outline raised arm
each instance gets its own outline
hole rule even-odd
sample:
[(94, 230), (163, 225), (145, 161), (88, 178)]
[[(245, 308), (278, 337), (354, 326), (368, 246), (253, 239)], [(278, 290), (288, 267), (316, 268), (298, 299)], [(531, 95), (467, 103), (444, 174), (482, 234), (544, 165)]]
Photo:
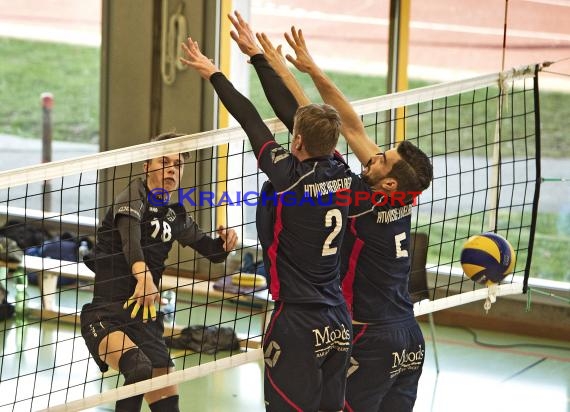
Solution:
[(325, 73), (318, 67), (309, 53), (301, 30), (291, 27), (291, 35), (285, 32), (285, 38), (294, 51), (296, 56), (286, 55), (287, 60), (291, 62), (299, 71), (309, 74), (325, 103), (329, 104), (337, 109), (342, 119), (342, 127), (341, 131), (354, 153), (362, 164), (366, 165), (372, 157), (380, 151), (377, 145), (369, 139), (360, 118), (346, 98)]
[[(243, 53), (250, 57), (249, 61), (254, 67), (259, 78), (265, 94), (273, 110), (277, 116), (285, 125), (292, 134), (294, 116), (299, 104), (309, 104), (308, 99), (303, 100), (304, 94), (298, 85), (284, 83), (286, 74), (292, 76), (292, 73), (287, 69), (283, 56), (278, 53), (267, 39), (262, 39), (258, 36), (265, 52), (264, 54), (261, 49), (257, 44), (252, 31), (249, 25), (242, 17), (239, 12), (235, 11), (233, 15), (229, 14), (228, 17), (234, 28), (230, 33), (231, 36)], [(302, 99), (302, 103), (297, 102), (300, 97)]]
[(311, 102), (298, 81), (287, 65), (284, 57), (282, 53), (282, 45), (279, 45), (275, 48), (265, 33), (257, 33), (256, 36), (263, 50), (267, 60), (271, 66), (283, 81), (295, 98), (299, 106), (304, 106), (310, 104)]
[(189, 37), (187, 43), (182, 43), (182, 48), (186, 52), (187, 58), (181, 58), (181, 62), (186, 65), (193, 68), (205, 79), (210, 81), (223, 104), (234, 118), (238, 121), (246, 133), (249, 139), (256, 157), (258, 157), (263, 147), (269, 142), (274, 141), (274, 138), (270, 131), (251, 102), (239, 92), (220, 70), (216, 67), (212, 61), (202, 54), (197, 43)]

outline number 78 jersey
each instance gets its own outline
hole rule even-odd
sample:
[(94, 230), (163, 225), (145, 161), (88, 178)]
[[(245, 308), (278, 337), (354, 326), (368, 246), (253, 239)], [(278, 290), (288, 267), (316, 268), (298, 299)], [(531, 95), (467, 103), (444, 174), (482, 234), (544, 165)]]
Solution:
[(109, 208), (97, 233), (96, 257), (97, 261), (96, 280), (101, 287), (96, 287), (96, 294), (106, 296), (114, 300), (130, 297), (136, 284), (136, 280), (131, 273), (132, 262), (123, 254), (123, 240), (115, 223), (119, 216), (127, 216), (131, 218), (131, 224), (140, 226), (141, 238), (131, 242), (138, 243), (144, 255), (144, 261), (151, 271), (155, 284), (158, 285), (164, 268), (164, 263), (170, 251), (175, 240), (182, 246), (189, 246), (193, 247), (202, 239), (207, 236), (188, 215), (183, 205), (177, 204), (168, 204), (163, 206), (150, 204), (145, 183), (138, 177), (130, 183), (115, 199), (113, 207)]
[(337, 305), (345, 303), (340, 288), (339, 272), (340, 264), (340, 248), (346, 226), (348, 211), (348, 202), (341, 200), (336, 191), (350, 188), (353, 175), (347, 165), (340, 159), (335, 156), (326, 156), (309, 159), (301, 162), (275, 142), (270, 142), (262, 150), (259, 156), (259, 166), (268, 176), (270, 181), (265, 183), (258, 200), (256, 221), (258, 234), (263, 249), (265, 268), (270, 277), (270, 290), (274, 300), (301, 303), (321, 303), (331, 305)]

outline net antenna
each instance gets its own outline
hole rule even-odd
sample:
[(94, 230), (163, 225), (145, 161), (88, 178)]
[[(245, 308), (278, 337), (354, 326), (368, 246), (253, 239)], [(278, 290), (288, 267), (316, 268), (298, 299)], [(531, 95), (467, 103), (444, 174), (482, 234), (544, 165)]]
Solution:
[[(503, 110), (508, 110), (508, 83), (500, 75), (499, 82), (499, 87), (501, 98), (497, 100), (497, 121), (495, 127), (495, 136), (493, 148), (493, 160), (494, 166), (491, 171), (492, 174), (489, 197), (491, 203), (488, 226), (488, 230), (495, 232), (497, 231), (497, 218), (499, 199), (500, 193), (498, 189), (500, 184), (500, 178), (501, 148), (500, 142), (501, 138), (501, 122)], [(508, 13), (508, 0), (505, 1), (503, 32), (502, 54), (501, 61), (501, 74), (505, 69), (506, 50)]]

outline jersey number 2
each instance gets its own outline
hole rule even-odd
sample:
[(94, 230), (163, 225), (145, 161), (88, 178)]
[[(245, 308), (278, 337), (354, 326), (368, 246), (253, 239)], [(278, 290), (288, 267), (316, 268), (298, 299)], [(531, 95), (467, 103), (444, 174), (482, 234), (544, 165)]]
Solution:
[(342, 227), (342, 215), (339, 209), (331, 209), (326, 213), (325, 218), (325, 227), (330, 227), (334, 225), (332, 232), (327, 236), (323, 245), (322, 252), (322, 256), (326, 256), (333, 255), (337, 252), (337, 247), (331, 247), (331, 244), (338, 235)]

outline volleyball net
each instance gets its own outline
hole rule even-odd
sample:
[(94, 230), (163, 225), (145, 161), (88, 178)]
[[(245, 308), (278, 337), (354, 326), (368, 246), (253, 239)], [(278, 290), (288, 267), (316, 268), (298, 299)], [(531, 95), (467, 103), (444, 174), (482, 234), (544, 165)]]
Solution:
[[(127, 397), (263, 358), (261, 347), (265, 325), (273, 305), (267, 289), (251, 281), (253, 272), (263, 276), (264, 270), (255, 227), (255, 209), (265, 177), (259, 170), (252, 151), (241, 128), (230, 128), (134, 146), (88, 156), (13, 170), (0, 173), (0, 214), (5, 220), (0, 232), (2, 281), (16, 314), (0, 322), (2, 341), (0, 364), (0, 410), (78, 410), (109, 403)], [(427, 254), (425, 289), (412, 291), (426, 298), (414, 306), (417, 315), (489, 298), (489, 289), (468, 279), (462, 272), (459, 257), (463, 245), (470, 236), (491, 230), (510, 240), (517, 257), (515, 271), (492, 291), (495, 296), (524, 293), (530, 269), (540, 181), (540, 146), (538, 88), (539, 66), (528, 66), (504, 72), (354, 102), (370, 138), (383, 148), (404, 137), (420, 147), (433, 160), (434, 180), (414, 206), (412, 231), (427, 236), (426, 248), (417, 246), (413, 253)], [(165, 338), (170, 341), (177, 372), (125, 387), (118, 373), (111, 371), (102, 374), (89, 355), (80, 333), (78, 319), (82, 305), (92, 299), (94, 275), (81, 260), (81, 254), (95, 242), (97, 226), (119, 192), (137, 177), (144, 177), (142, 163), (148, 159), (184, 152), (190, 152), (177, 198), (205, 231), (215, 236), (215, 228), (223, 224), (238, 231), (240, 246), (222, 264), (214, 264), (191, 250), (175, 245), (165, 265), (160, 308), (166, 315)], [(282, 123), (270, 119), (267, 123), (279, 142), (288, 147), (289, 137)], [(361, 166), (342, 140), (338, 148), (355, 171)]]

